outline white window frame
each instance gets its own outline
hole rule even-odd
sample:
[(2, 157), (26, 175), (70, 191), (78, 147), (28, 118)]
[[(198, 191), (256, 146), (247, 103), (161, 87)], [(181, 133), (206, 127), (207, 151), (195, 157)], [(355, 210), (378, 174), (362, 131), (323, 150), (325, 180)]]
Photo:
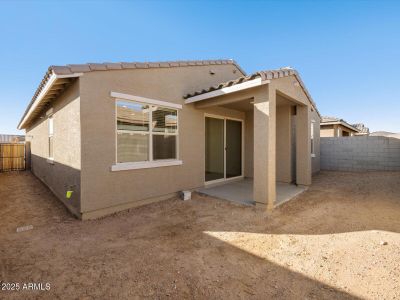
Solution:
[[(48, 125), (48, 129), (47, 148), (48, 153), (47, 154), (47, 162), (51, 163), (52, 165), (54, 162), (54, 126), (53, 109), (51, 109), (46, 112), (46, 113)], [(50, 138), (52, 138), (52, 156), (50, 156)]]
[[(179, 145), (179, 109), (182, 109), (182, 105), (159, 100), (158, 100), (131, 95), (113, 92), (111, 92), (111, 97), (113, 98), (115, 106), (115, 164), (111, 166), (111, 171), (118, 171), (151, 168), (181, 165), (184, 163), (180, 160)], [(130, 102), (139, 104), (150, 105), (149, 120), (149, 131), (143, 132), (139, 132), (149, 135), (149, 161), (131, 162), (127, 162), (119, 163), (117, 158), (118, 152), (118, 147), (117, 138), (118, 132), (127, 132), (123, 130), (118, 130), (117, 123), (118, 118), (117, 111), (117, 105), (118, 101)], [(159, 132), (153, 132), (152, 123), (152, 114), (155, 107), (157, 107), (177, 110), (177, 129), (175, 133)], [(176, 159), (167, 159), (153, 160), (153, 135), (169, 135), (176, 136)]]
[(310, 133), (311, 149), (311, 157), (316, 157), (315, 150), (315, 120), (311, 120)]

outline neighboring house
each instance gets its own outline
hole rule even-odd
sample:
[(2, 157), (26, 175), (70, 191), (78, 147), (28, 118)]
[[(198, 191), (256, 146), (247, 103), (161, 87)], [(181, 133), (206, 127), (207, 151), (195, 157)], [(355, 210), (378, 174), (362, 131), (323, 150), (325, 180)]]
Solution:
[(337, 118), (333, 117), (322, 117), (321, 123), (320, 126), (320, 136), (323, 137), (342, 137), (353, 136), (360, 132), (359, 131), (359, 130), (342, 119)]
[[(320, 116), (315, 105), (296, 71), (289, 68), (254, 73), (248, 77), (233, 60), (147, 63), (113, 63), (54, 66), (50, 67), (17, 127), (26, 130), (31, 144), (32, 170), (75, 215), (83, 219), (94, 218), (128, 208), (168, 198), (183, 190), (191, 190), (213, 183), (221, 183), (246, 177), (253, 178), (253, 190), (255, 203), (272, 210), (276, 202), (276, 182), (296, 183), (300, 185), (310, 185), (313, 172), (319, 172), (319, 130)], [(66, 197), (67, 190), (73, 192), (71, 197)]]
[(23, 143), (25, 140), (25, 136), (21, 135), (14, 135), (4, 134), (0, 134), (0, 143)]
[(369, 135), (370, 133), (369, 128), (367, 127), (362, 123), (359, 123), (351, 125), (359, 131), (354, 135), (360, 136), (365, 135)]

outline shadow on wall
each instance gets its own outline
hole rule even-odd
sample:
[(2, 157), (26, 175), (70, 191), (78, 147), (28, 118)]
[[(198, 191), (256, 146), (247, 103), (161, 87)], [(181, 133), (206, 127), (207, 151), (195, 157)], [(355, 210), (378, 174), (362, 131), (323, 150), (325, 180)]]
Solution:
[[(31, 172), (45, 184), (55, 195), (75, 216), (80, 217), (80, 192), (81, 188), (80, 183), (80, 170), (67, 166), (56, 161), (50, 162), (45, 158), (32, 154), (31, 155)], [(68, 190), (72, 192), (69, 196), (67, 194)]]

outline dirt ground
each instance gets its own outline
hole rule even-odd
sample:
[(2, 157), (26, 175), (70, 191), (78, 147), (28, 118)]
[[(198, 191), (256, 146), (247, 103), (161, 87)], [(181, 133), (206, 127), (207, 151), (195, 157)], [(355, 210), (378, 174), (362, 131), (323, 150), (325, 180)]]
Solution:
[[(73, 218), (47, 188), (28, 172), (0, 174), (0, 281), (11, 283), (50, 283), (50, 291), (36, 291), (28, 290), (9, 292), (0, 290), (0, 298), (21, 299), (139, 299), (143, 298), (158, 299), (271, 299), (400, 299), (400, 173), (355, 173), (321, 172), (308, 191), (277, 209), (268, 216), (261, 210), (197, 195), (187, 202), (173, 199), (119, 213), (99, 220), (82, 222)], [(32, 230), (16, 233), (16, 227), (34, 225)]]

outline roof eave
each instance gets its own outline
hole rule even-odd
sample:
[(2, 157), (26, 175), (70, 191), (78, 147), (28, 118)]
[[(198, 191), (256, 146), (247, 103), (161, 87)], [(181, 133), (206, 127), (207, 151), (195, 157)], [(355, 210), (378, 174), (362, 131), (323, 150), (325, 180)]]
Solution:
[(44, 80), (41, 84), (42, 87), (40, 91), (31, 101), (28, 107), (20, 121), (17, 127), (17, 129), (21, 130), (26, 128), (26, 124), (30, 119), (32, 115), (40, 106), (52, 90), (56, 85), (65, 84), (65, 82), (60, 82), (61, 79), (68, 79), (75, 78), (79, 77), (83, 75), (83, 73), (61, 74), (56, 74), (50, 67), (49, 71), (50, 73), (48, 77), (46, 76)]
[(320, 124), (321, 126), (326, 125), (341, 125), (350, 129), (356, 132), (361, 132), (361, 131), (354, 127), (353, 127), (350, 125), (344, 122), (340, 121), (335, 121), (333, 122), (321, 122)]
[(263, 81), (261, 77), (258, 77), (258, 78), (238, 84), (237, 84), (205, 93), (189, 97), (185, 100), (185, 104), (195, 103), (196, 102), (204, 100), (209, 99), (228, 94), (256, 87), (270, 83), (270, 80), (264, 80)]

